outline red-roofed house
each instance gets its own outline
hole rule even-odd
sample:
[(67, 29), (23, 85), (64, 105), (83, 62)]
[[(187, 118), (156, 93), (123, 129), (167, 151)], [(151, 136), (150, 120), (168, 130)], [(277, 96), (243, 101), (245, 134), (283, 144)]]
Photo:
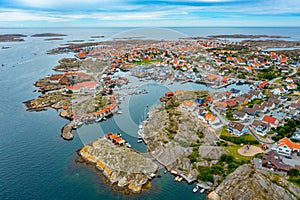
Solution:
[(51, 75), (50, 78), (50, 83), (58, 84), (63, 77), (65, 75), (61, 74), (53, 74), (55, 75)]
[(288, 85), (287, 88), (289, 90), (293, 90), (297, 89), (297, 84), (292, 83)]
[(261, 89), (265, 88), (265, 86), (269, 83), (266, 81), (262, 82), (259, 84), (259, 86)]
[(182, 105), (182, 108), (192, 111), (196, 108), (197, 105), (195, 105), (197, 104), (192, 101), (186, 100), (185, 100)]
[(277, 118), (271, 116), (265, 115), (262, 119), (262, 121), (267, 123), (271, 126), (273, 127), (277, 127), (278, 126), (278, 122)]
[(89, 82), (84, 82), (76, 84), (71, 86), (67, 86), (66, 89), (69, 90), (70, 90), (75, 93), (80, 93), (91, 92), (95, 92), (97, 88), (98, 87), (100, 86), (98, 82), (94, 81), (87, 81)]

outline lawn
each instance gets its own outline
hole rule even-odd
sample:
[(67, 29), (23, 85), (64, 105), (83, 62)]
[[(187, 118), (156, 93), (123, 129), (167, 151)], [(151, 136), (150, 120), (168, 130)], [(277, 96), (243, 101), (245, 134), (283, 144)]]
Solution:
[(236, 161), (241, 162), (241, 161), (248, 162), (253, 158), (250, 156), (243, 156), (238, 153), (238, 149), (242, 147), (241, 145), (229, 145), (227, 146), (223, 146), (223, 148), (229, 151), (229, 154), (233, 155)]
[(139, 65), (147, 65), (153, 63), (160, 62), (160, 60), (144, 60), (146, 61), (134, 62), (134, 64)]

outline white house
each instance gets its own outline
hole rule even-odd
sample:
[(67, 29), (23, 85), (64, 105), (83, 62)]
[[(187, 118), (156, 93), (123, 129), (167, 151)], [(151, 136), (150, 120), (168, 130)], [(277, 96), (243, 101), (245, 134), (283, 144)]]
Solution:
[(287, 88), (289, 90), (293, 90), (297, 89), (297, 84), (292, 83), (288, 85)]
[(270, 126), (268, 124), (258, 120), (254, 120), (252, 124), (252, 128), (255, 130), (256, 134), (263, 136), (265, 136), (270, 129)]
[(275, 95), (278, 95), (283, 94), (287, 92), (284, 88), (285, 87), (279, 87), (281, 88), (276, 88), (270, 91)]
[(272, 148), (272, 149), (277, 151), (280, 154), (287, 155), (291, 155), (292, 152), (299, 152), (300, 150), (300, 144), (292, 142), (290, 139), (285, 137), (285, 138), (280, 139)]

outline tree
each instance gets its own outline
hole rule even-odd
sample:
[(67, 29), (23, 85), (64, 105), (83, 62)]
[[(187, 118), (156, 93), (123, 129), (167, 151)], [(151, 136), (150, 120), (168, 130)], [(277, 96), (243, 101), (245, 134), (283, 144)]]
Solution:
[(299, 176), (299, 170), (295, 168), (291, 168), (288, 173), (288, 175), (294, 177)]

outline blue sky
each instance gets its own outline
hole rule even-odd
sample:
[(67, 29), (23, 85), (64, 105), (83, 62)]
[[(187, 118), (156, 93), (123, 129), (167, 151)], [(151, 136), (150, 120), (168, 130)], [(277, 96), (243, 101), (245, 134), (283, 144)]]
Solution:
[(84, 27), (111, 27), (127, 26), (136, 27), (167, 27), (190, 26), (205, 26), (203, 27), (228, 26), (237, 27), (244, 26), (300, 26), (300, 0), (151, 0), (147, 0), (143, 1), (139, 0), (0, 0), (0, 27), (26, 27), (30, 26), (43, 27)]

